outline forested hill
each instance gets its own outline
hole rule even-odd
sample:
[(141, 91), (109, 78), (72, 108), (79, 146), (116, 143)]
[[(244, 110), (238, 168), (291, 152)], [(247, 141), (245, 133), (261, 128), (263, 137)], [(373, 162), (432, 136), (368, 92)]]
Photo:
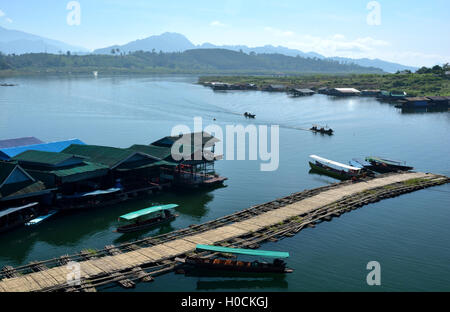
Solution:
[(364, 67), (353, 64), (342, 64), (338, 61), (287, 56), (279, 54), (250, 54), (222, 49), (196, 49), (183, 52), (167, 53), (144, 52), (140, 51), (128, 54), (98, 55), (85, 55), (81, 56), (66, 54), (60, 55), (40, 53), (39, 54), (5, 55), (0, 55), (0, 69), (4, 70), (24, 72), (38, 72), (61, 73), (67, 72), (76, 73), (85, 73), (93, 71), (108, 73), (255, 73), (277, 73), (281, 74), (296, 73), (384, 73), (381, 69), (370, 67)]

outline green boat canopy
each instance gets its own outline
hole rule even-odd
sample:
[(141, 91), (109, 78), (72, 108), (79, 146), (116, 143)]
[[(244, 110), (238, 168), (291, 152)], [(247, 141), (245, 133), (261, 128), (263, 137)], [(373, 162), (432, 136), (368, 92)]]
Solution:
[(173, 209), (178, 207), (178, 205), (174, 204), (169, 204), (171, 205), (157, 206), (153, 207), (134, 212), (121, 216), (119, 219), (123, 221), (131, 221), (139, 218), (145, 216), (162, 211)]
[(275, 258), (286, 258), (290, 257), (288, 252), (283, 252), (267, 251), (261, 250), (241, 249), (231, 248), (215, 246), (201, 245), (197, 245), (196, 248), (198, 250), (218, 252), (224, 253), (239, 254), (244, 255), (255, 256)]

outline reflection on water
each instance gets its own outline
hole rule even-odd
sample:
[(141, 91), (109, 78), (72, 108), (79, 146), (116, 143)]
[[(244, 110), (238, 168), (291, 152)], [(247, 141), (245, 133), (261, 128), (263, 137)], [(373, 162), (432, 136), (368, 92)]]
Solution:
[[(145, 237), (161, 235), (173, 231), (184, 223), (182, 218), (189, 217), (200, 218), (208, 212), (207, 205), (213, 200), (214, 196), (204, 191), (198, 191), (189, 193), (183, 192), (179, 194), (170, 192), (144, 198), (106, 207), (85, 211), (62, 212), (36, 227), (23, 227), (0, 236), (0, 258), (8, 259), (21, 264), (38, 242), (54, 246), (77, 246), (79, 250), (73, 252), (77, 252), (86, 247), (80, 244), (87, 237), (96, 237), (100, 233), (106, 236), (116, 237), (112, 243), (118, 244), (141, 239)], [(153, 206), (172, 203), (180, 205), (176, 210), (182, 220), (178, 222), (175, 220), (163, 226), (128, 234), (113, 233), (118, 225), (118, 218), (122, 215)], [(54, 235), (57, 233), (63, 233), (63, 235)], [(96, 247), (103, 248), (103, 244)]]
[(281, 279), (266, 279), (261, 279), (247, 280), (243, 279), (229, 280), (205, 281), (197, 281), (197, 285), (196, 290), (211, 291), (209, 290), (216, 291), (231, 291), (240, 290), (269, 289), (273, 289), (275, 288), (279, 290), (288, 289), (288, 281)]
[[(319, 95), (303, 98), (291, 98), (283, 93), (249, 92), (216, 92), (195, 84), (197, 77), (137, 77), (129, 76), (96, 78), (90, 77), (52, 77), (10, 78), (18, 87), (0, 89), (0, 139), (33, 136), (45, 141), (78, 138), (87, 143), (120, 147), (128, 147), (134, 144), (148, 144), (171, 133), (173, 127), (182, 124), (193, 128), (193, 117), (202, 117), (205, 125), (214, 124), (224, 128), (228, 125), (280, 125), (280, 166), (276, 172), (261, 172), (259, 161), (219, 161), (216, 166), (217, 172), (229, 178), (228, 187), (201, 192), (171, 192), (91, 211), (57, 215), (36, 227), (20, 229), (0, 236), (0, 267), (6, 265), (16, 266), (38, 260), (76, 253), (87, 248), (103, 249), (105, 245), (123, 242), (122, 234), (114, 233), (119, 215), (161, 203), (172, 203), (180, 205), (176, 212), (181, 216), (168, 226), (138, 234), (135, 239), (201, 223), (262, 203), (303, 190), (338, 182), (332, 178), (309, 174), (309, 155), (313, 154), (340, 161), (375, 155), (404, 160), (413, 165), (417, 171), (450, 174), (450, 144), (450, 116), (449, 112), (403, 114), (390, 103), (381, 103), (373, 98), (335, 98)], [(378, 258), (389, 278), (383, 284), (386, 290), (448, 290), (450, 275), (444, 265), (450, 257), (449, 231), (450, 209), (449, 186), (438, 188), (444, 192), (423, 191), (374, 204), (313, 230), (306, 230), (292, 239), (264, 245), (264, 249), (291, 252), (289, 266), (297, 270), (286, 278), (290, 290), (369, 290), (365, 281), (367, 263)], [(154, 284), (138, 284), (136, 291), (194, 291), (197, 287), (197, 279), (169, 274), (158, 278)], [(337, 132), (332, 137), (316, 135), (307, 130), (314, 124), (328, 125)], [(246, 120), (243, 114), (246, 110), (256, 114), (256, 121)]]

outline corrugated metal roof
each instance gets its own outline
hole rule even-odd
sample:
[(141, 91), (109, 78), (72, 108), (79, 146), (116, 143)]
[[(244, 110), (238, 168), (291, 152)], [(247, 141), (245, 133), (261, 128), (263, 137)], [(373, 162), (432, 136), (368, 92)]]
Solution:
[(21, 138), (1, 140), (0, 141), (0, 148), (9, 148), (16, 147), (33, 145), (40, 144), (44, 143), (44, 142), (34, 137), (25, 137)]
[(3, 186), (0, 190), (0, 200), (4, 201), (5, 200), (20, 198), (24, 198), (37, 195), (36, 193), (46, 192), (50, 192), (52, 190), (47, 190), (43, 182), (39, 181), (34, 182), (32, 181), (10, 184)]
[(171, 205), (158, 206), (152, 207), (137, 211), (121, 216), (120, 219), (124, 221), (131, 221), (139, 218), (145, 216), (159, 212), (176, 208), (179, 206), (175, 204), (169, 204)]
[[(114, 168), (119, 165), (126, 160), (130, 158), (134, 155), (138, 154), (138, 152), (130, 149), (126, 149), (110, 147), (103, 146), (89, 145), (77, 145), (75, 144), (70, 146), (63, 151), (65, 153), (89, 157), (89, 161), (105, 165), (110, 168)], [(149, 158), (149, 162), (156, 161), (153, 159), (149, 156), (141, 154)]]
[(354, 88), (334, 88), (334, 90), (335, 90), (342, 93), (360, 93), (360, 91)]
[(150, 155), (162, 160), (165, 159), (169, 158), (171, 155), (171, 147), (162, 146), (148, 145), (134, 145), (129, 148), (129, 149)]
[(0, 149), (0, 153), (7, 156), (8, 159), (16, 156), (24, 152), (29, 150), (33, 150), (51, 152), (61, 152), (69, 146), (73, 144), (85, 145), (85, 143), (77, 139), (71, 139), (73, 140), (60, 141), (33, 145), (16, 147), (10, 148)]
[(77, 156), (69, 154), (52, 152), (37, 151), (33, 150), (29, 150), (22, 153), (16, 156), (11, 159), (13, 161), (18, 161), (20, 164), (25, 163), (30, 163), (42, 165), (47, 166), (56, 166), (69, 160), (73, 158), (78, 158), (81, 164), (86, 157)]
[(409, 98), (405, 98), (404, 100), (409, 102), (413, 102), (424, 101), (429, 102), (429, 99), (425, 97), (407, 97)]
[(54, 174), (59, 177), (63, 177), (91, 172), (102, 170), (103, 170), (105, 175), (108, 171), (109, 167), (101, 164), (92, 163), (88, 162), (85, 162), (80, 165), (70, 168), (55, 170), (50, 171), (50, 173)]
[(175, 136), (168, 136), (150, 144), (156, 146), (171, 147), (176, 142), (180, 142), (186, 145), (200, 145), (196, 143), (201, 141), (201, 145), (205, 147), (212, 147), (216, 143), (220, 142), (220, 140), (214, 137), (210, 134), (206, 132), (199, 132), (193, 133), (183, 135)]

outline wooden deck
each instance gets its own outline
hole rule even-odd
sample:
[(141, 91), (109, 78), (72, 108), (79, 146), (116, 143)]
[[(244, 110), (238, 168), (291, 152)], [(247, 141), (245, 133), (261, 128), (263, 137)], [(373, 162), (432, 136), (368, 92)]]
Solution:
[[(303, 192), (301, 197), (291, 196), (251, 209), (227, 217), (227, 223), (215, 223), (211, 221), (201, 225), (192, 226), (196, 231), (185, 229), (165, 235), (165, 239), (147, 238), (148, 243), (154, 240), (154, 245), (144, 247), (128, 244), (125, 252), (112, 246), (106, 248), (105, 254), (85, 256), (78, 261), (81, 271), (82, 291), (96, 290), (94, 285), (105, 283), (118, 283), (125, 287), (131, 287), (135, 284), (130, 279), (143, 280), (153, 274), (147, 273), (144, 269), (151, 268), (155, 269), (164, 268), (161, 272), (173, 269), (174, 258), (195, 252), (196, 244), (218, 244), (231, 246), (233, 241), (235, 246), (258, 247), (257, 243), (272, 239), (277, 240), (281, 233), (296, 233), (319, 218), (329, 218), (351, 210), (353, 208), (405, 193), (450, 182), (447, 177), (437, 175), (420, 173), (401, 173), (388, 175), (358, 183), (344, 182), (320, 189)], [(13, 268), (3, 269), (3, 276), (9, 276), (0, 280), (0, 292), (19, 292), (69, 290), (80, 290), (80, 287), (67, 285), (67, 276), (73, 271), (66, 265), (66, 260), (51, 268), (45, 266), (54, 262), (43, 262), (38, 266), (29, 266), (18, 269), (18, 274)], [(284, 223), (287, 231), (271, 229)], [(263, 239), (257, 232), (265, 230)], [(259, 237), (259, 240), (252, 241), (251, 237)]]

